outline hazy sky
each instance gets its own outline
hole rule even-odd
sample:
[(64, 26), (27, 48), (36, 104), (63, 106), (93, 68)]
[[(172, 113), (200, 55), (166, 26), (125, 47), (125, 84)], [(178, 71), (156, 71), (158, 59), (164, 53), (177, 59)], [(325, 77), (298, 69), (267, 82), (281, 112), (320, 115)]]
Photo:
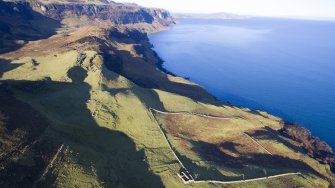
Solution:
[(168, 10), (172, 12), (182, 12), (203, 13), (226, 12), (250, 15), (273, 16), (285, 16), (320, 17), (335, 17), (335, 0), (114, 0), (120, 2), (133, 2), (143, 6), (163, 8)]

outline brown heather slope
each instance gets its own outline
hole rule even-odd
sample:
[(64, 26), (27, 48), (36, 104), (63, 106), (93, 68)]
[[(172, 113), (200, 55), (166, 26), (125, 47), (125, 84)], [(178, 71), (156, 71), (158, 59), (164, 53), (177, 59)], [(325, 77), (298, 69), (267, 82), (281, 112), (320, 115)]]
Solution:
[(312, 135), (310, 131), (305, 128), (288, 122), (284, 122), (283, 128), (280, 131), (282, 134), (301, 143), (301, 146), (307, 153), (310, 156), (322, 163), (329, 164), (332, 172), (335, 173), (335, 156), (332, 149), (328, 144), (316, 137)]
[[(159, 68), (162, 62), (152, 49), (146, 34), (168, 29), (174, 22), (166, 10), (143, 8), (133, 4), (127, 5), (101, 0), (88, 1), (54, 0), (45, 1), (29, 0), (19, 1), (0, 1), (0, 50), (0, 144), (0, 187), (172, 187), (334, 187), (334, 174), (330, 171), (333, 166), (332, 152), (326, 144), (312, 136), (308, 131), (300, 127), (283, 124), (281, 119), (262, 112), (228, 105), (216, 100), (203, 88), (182, 78), (168, 74)], [(158, 126), (166, 129), (169, 138), (188, 169), (198, 178), (218, 180), (240, 180), (297, 171), (303, 172), (301, 176), (290, 176), (260, 181), (227, 185), (205, 183), (184, 185), (177, 175), (181, 167), (168, 147)], [(224, 120), (212, 119), (186, 114), (179, 115), (155, 113), (153, 118), (148, 108), (153, 108), (163, 111), (188, 112), (235, 118)], [(260, 147), (252, 141), (245, 134), (258, 141), (264, 148)], [(264, 147), (273, 154), (265, 152)]]
[(32, 181), (40, 176), (40, 172), (45, 169), (49, 162), (55, 152), (56, 142), (51, 142), (46, 139), (41, 139), (41, 136), (49, 124), (48, 120), (29, 105), (15, 98), (12, 93), (8, 90), (7, 85), (2, 84), (0, 87), (0, 140), (0, 163), (1, 167), (0, 172), (0, 177), (1, 187), (19, 187), (22, 185), (31, 186), (33, 182)]

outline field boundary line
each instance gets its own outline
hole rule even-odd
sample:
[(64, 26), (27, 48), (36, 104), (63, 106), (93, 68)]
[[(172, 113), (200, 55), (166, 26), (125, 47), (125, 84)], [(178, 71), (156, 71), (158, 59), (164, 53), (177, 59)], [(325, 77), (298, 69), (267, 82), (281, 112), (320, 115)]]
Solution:
[(269, 151), (256, 140), (246, 133), (244, 131), (243, 134), (249, 138), (255, 143), (259, 146), (265, 151), (269, 154), (272, 155), (274, 155)]
[(163, 114), (183, 115), (193, 115), (207, 118), (216, 119), (238, 119), (242, 118), (243, 119), (242, 117), (238, 116), (229, 116), (225, 117), (221, 116), (208, 115), (208, 114), (197, 113), (184, 111), (174, 112), (165, 112), (155, 109), (151, 108), (149, 109)]
[[(188, 174), (191, 178), (189, 180), (185, 180), (181, 174), (184, 172), (177, 174), (182, 180), (184, 184), (197, 183), (208, 183), (225, 184), (229, 184), (242, 183), (256, 181), (264, 180), (281, 177), (293, 175), (302, 175), (302, 172), (286, 173), (258, 178), (247, 179), (241, 180), (231, 181), (227, 181), (207, 180), (196, 180), (194, 179), (178, 157), (174, 150), (172, 145), (168, 139), (167, 135), (161, 127), (158, 121), (155, 116), (152, 112), (153, 111), (163, 114), (179, 114), (179, 115), (183, 114), (194, 115), (198, 115), (188, 112), (165, 112), (158, 110), (154, 109), (150, 107), (149, 111), (160, 131), (163, 135), (166, 142), (168, 146), (171, 150), (173, 154), (178, 162)], [(247, 134), (243, 133), (250, 138), (259, 145), (266, 151), (270, 154), (272, 155), (268, 150), (261, 145), (255, 140)], [(217, 117), (208, 115), (200, 114), (200, 116), (212, 118), (219, 118), (221, 117)], [(224, 117), (224, 119), (228, 119), (230, 117)]]
[(165, 140), (173, 154), (176, 158), (177, 160), (184, 169), (185, 167), (176, 154), (173, 149), (172, 145), (168, 139), (166, 134), (162, 128), (160, 126), (156, 118), (153, 114), (151, 110), (152, 109), (149, 109), (150, 113), (154, 119), (159, 128), (159, 129), (163, 135)]
[(293, 175), (301, 175), (301, 172), (296, 172), (294, 173), (287, 173), (275, 175), (269, 176), (258, 178), (248, 179), (244, 180), (228, 181), (224, 181), (208, 180), (201, 180), (193, 181), (193, 183), (211, 183), (226, 184), (243, 183), (248, 182), (264, 180), (276, 178), (281, 177)]
[(64, 144), (62, 144), (59, 148), (56, 153), (53, 157), (49, 164), (47, 166), (44, 171), (40, 177), (37, 182), (39, 182), (48, 172), (50, 168), (52, 168), (54, 161), (55, 161), (62, 150), (64, 146)]

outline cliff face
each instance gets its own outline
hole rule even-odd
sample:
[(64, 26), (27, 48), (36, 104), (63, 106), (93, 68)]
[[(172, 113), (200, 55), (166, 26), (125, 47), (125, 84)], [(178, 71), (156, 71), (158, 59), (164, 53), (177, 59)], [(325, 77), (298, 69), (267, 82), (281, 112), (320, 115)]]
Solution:
[(133, 4), (122, 4), (111, 2), (107, 2), (103, 1), (102, 4), (78, 3), (61, 4), (57, 3), (50, 3), (46, 4), (41, 1), (33, 0), (29, 0), (28, 3), (32, 8), (46, 15), (47, 16), (57, 20), (60, 20), (66, 17), (75, 17), (86, 16), (91, 19), (107, 20), (115, 24), (128, 24), (143, 23), (147, 23), (151, 24), (155, 21), (165, 26), (167, 26), (174, 23), (170, 13), (164, 10), (160, 9), (155, 9), (143, 8)]
[(335, 156), (331, 148), (328, 144), (316, 137), (312, 135), (310, 131), (305, 128), (291, 123), (285, 122), (283, 122), (283, 127), (280, 132), (284, 135), (301, 143), (301, 147), (305, 150), (306, 150), (307, 154), (320, 162), (325, 164), (329, 164), (333, 173), (335, 173)]
[(40, 39), (49, 37), (56, 33), (54, 29), (60, 27), (61, 24), (57, 21), (47, 17), (40, 13), (35, 11), (31, 8), (27, 2), (6, 2), (0, 1), (0, 41), (1, 39), (0, 48), (0, 53), (6, 51), (10, 49), (17, 48), (25, 44), (27, 41)]
[[(243, 180), (281, 174), (289, 172), (302, 172), (302, 176), (290, 176), (233, 185), (247, 187), (329, 187), (335, 183), (328, 166), (319, 163), (326, 163), (334, 169), (332, 150), (323, 142), (312, 136), (308, 130), (289, 124), (280, 124), (280, 119), (263, 112), (256, 113), (248, 109), (222, 104), (200, 86), (162, 71), (160, 65), (161, 61), (152, 49), (147, 36), (148, 31), (158, 31), (174, 23), (168, 12), (160, 9), (150, 9), (131, 4), (121, 4), (103, 0), (20, 0), (0, 1), (0, 45), (18, 45), (17, 48), (7, 48), (5, 52), (0, 52), (0, 187), (182, 187), (186, 187), (177, 176), (184, 167), (180, 166), (166, 143), (157, 120), (167, 127), (167, 134), (176, 135), (176, 151), (185, 152), (182, 161), (188, 161), (185, 166), (192, 165), (200, 174), (209, 175), (203, 179), (226, 180)], [(281, 133), (292, 139), (285, 139), (276, 131), (281, 129)], [(214, 187), (213, 183), (203, 183), (204, 187)], [(227, 176), (223, 175), (217, 169), (227, 170)], [(165, 113), (151, 112), (152, 107)], [(209, 114), (213, 117), (224, 117), (224, 119), (207, 118)], [(177, 117), (170, 112), (181, 112)], [(298, 148), (299, 144), (308, 152)], [(242, 171), (244, 177), (237, 177)]]
[(0, 37), (1, 41), (0, 52), (5, 52), (11, 49), (18, 48), (23, 45), (28, 41), (40, 39), (49, 37), (55, 33), (57, 29), (61, 27), (61, 24), (69, 24), (73, 26), (81, 27), (75, 24), (84, 25), (94, 25), (103, 23), (108, 27), (123, 25), (143, 25), (144, 29), (152, 30), (150, 32), (158, 31), (174, 24), (174, 21), (169, 12), (165, 10), (159, 9), (144, 8), (134, 4), (123, 4), (100, 0), (90, 1), (52, 0), (54, 1), (26, 0), (9, 0), (7, 1), (0, 1)]

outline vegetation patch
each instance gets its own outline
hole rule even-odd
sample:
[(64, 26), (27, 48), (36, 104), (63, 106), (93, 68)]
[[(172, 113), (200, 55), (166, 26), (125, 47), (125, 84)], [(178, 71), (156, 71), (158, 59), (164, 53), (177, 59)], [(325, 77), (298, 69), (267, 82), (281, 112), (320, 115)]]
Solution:
[[(268, 127), (252, 127), (244, 126), (244, 119), (213, 119), (185, 113), (160, 113), (156, 111), (154, 114), (177, 155), (186, 168), (192, 175), (196, 181), (201, 181), (212, 180), (225, 182), (251, 179), (274, 176), (282, 174), (293, 173), (302, 173), (302, 177), (308, 177), (314, 179), (312, 184), (305, 183), (305, 186), (317, 185), (321, 182), (328, 184), (323, 181), (323, 176), (306, 161), (299, 157), (299, 153), (302, 152), (295, 144), (281, 138), (279, 133)], [(269, 140), (277, 140), (273, 143)], [(292, 184), (299, 184), (298, 181)], [(295, 181), (295, 177), (290, 178)], [(282, 143), (281, 147), (277, 146)]]

